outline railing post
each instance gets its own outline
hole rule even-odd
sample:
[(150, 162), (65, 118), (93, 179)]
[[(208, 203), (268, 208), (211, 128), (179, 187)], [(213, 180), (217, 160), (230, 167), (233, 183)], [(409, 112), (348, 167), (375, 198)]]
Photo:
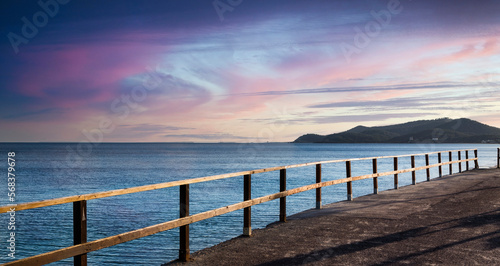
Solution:
[[(352, 201), (353, 200), (352, 185), (352, 181), (348, 181), (350, 182), (347, 182), (347, 199), (348, 201)], [(351, 167), (351, 161), (346, 161), (346, 177), (349, 178), (352, 176)]]
[[(412, 184), (415, 185), (416, 185), (416, 171), (412, 171)], [(411, 167), (414, 168), (415, 168), (415, 156), (411, 156)]]
[[(316, 191), (316, 209), (321, 209), (322, 205), (322, 199), (321, 188), (317, 188)], [(321, 164), (316, 164), (316, 183), (321, 183), (322, 178), (321, 173)]]
[[(398, 189), (398, 174), (396, 174), (398, 173), (394, 174), (394, 189)], [(398, 169), (398, 157), (394, 157), (394, 171), (397, 171)]]
[[(469, 150), (466, 150), (466, 159), (468, 160), (469, 159)], [(468, 161), (466, 163), (466, 170), (469, 171), (469, 161)]]
[[(246, 236), (251, 236), (252, 231), (251, 228), (251, 206), (249, 207), (244, 208), (244, 222), (243, 235)], [(244, 201), (251, 200), (251, 176), (249, 173), (248, 175), (244, 175)]]
[[(426, 171), (427, 181), (430, 181), (430, 168), (427, 168)], [(425, 157), (426, 162), (426, 166), (429, 166), (430, 163), (429, 158), (429, 154), (426, 154)]]
[[(449, 166), (449, 174), (452, 175), (452, 164), (450, 163)], [(449, 162), (451, 162), (452, 162), (452, 153), (450, 150), (449, 155)]]
[(478, 156), (478, 151), (476, 148), (474, 151), (475, 159), (474, 163), (475, 161), (475, 169), (479, 169)]
[(500, 148), (497, 148), (497, 168), (500, 168)]
[[(74, 241), (74, 245), (82, 244), (87, 242), (87, 204), (86, 200), (81, 201), (73, 202), (73, 225)], [(87, 254), (80, 255), (74, 256), (74, 266), (87, 266)]]
[[(280, 200), (280, 222), (286, 222), (286, 197), (281, 197)], [(286, 191), (286, 169), (281, 169), (280, 172), (280, 192)]]
[[(462, 173), (462, 164), (460, 161), (458, 167), (459, 165), (459, 173)], [(458, 151), (458, 160), (461, 161), (461, 151)]]
[[(185, 262), (190, 261), (189, 237), (189, 225), (185, 225), (180, 227), (180, 243), (179, 256), (179, 260)], [(189, 184), (180, 186), (180, 218), (183, 218), (189, 216)]]
[[(378, 194), (378, 177), (374, 177), (373, 180), (373, 182), (374, 194)], [(375, 157), (372, 162), (373, 174), (374, 174), (378, 173), (377, 164), (377, 160)]]
[[(438, 154), (438, 164), (441, 164), (442, 162), (442, 157), (440, 151)], [(439, 177), (442, 177), (442, 165), (439, 165)]]

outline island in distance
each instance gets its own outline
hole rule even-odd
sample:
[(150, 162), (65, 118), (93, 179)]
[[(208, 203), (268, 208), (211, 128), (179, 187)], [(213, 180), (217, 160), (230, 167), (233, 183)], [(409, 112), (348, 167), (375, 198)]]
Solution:
[(422, 120), (393, 125), (372, 127), (358, 126), (344, 132), (327, 135), (307, 134), (299, 137), (292, 143), (434, 143), (500, 143), (500, 128), (493, 127), (470, 119), (464, 118), (458, 119), (442, 118), (433, 120)]

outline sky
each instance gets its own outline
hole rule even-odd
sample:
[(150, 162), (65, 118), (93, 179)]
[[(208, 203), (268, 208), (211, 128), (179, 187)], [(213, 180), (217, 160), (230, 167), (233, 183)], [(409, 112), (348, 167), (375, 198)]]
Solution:
[(49, 0), (33, 1), (1, 0), (0, 5), (0, 142), (274, 142), (291, 141), (306, 133), (329, 134), (347, 130), (358, 125), (379, 126), (424, 119), (451, 118), (469, 118), (500, 128), (500, 1), (414, 0), (353, 1), (217, 0), (84, 1), (74, 0)]

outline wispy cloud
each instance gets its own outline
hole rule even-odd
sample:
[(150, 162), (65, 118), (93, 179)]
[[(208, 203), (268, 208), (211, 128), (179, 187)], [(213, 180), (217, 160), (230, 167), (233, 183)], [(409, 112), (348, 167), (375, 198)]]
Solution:
[[(435, 107), (439, 109), (442, 108), (447, 108), (451, 104), (459, 109), (462, 104), (462, 108), (467, 108), (470, 104), (470, 99), (466, 96), (440, 96), (438, 97), (398, 97), (384, 100), (362, 101), (345, 101), (311, 105), (307, 106), (309, 108), (344, 108), (349, 107), (360, 108), (372, 108), (376, 107), (386, 109), (384, 110), (404, 108), (407, 109), (411, 108), (413, 109), (420, 108)], [(481, 107), (488, 107), (492, 105), (485, 105)], [(447, 105), (443, 105), (443, 103), (447, 103)]]
[(212, 134), (189, 134), (169, 135), (165, 135), (162, 137), (166, 138), (183, 139), (191, 139), (216, 141), (235, 140), (249, 140), (254, 139), (256, 138), (249, 137), (239, 136), (227, 133), (216, 133)]
[(427, 116), (437, 116), (441, 114), (433, 112), (426, 112), (416, 113), (413, 112), (409, 113), (381, 113), (377, 114), (369, 113), (365, 114), (347, 115), (320, 116), (296, 119), (292, 119), (287, 122), (292, 123), (315, 124), (329, 124), (334, 125), (338, 123), (365, 122), (369, 121), (371, 122), (375, 121), (378, 122), (396, 118), (409, 118)]
[(191, 130), (195, 128), (184, 127), (170, 126), (160, 125), (150, 124), (146, 124), (142, 123), (144, 124), (132, 125), (120, 125), (119, 127), (130, 131), (143, 132), (148, 132), (159, 133), (167, 131), (168, 131)]
[(308, 94), (338, 93), (347, 92), (358, 92), (381, 91), (390, 91), (413, 90), (447, 89), (460, 88), (467, 88), (476, 87), (481, 84), (475, 83), (462, 83), (440, 82), (435, 82), (433, 83), (407, 84), (395, 85), (372, 86), (356, 87), (358, 86), (348, 87), (322, 88), (303, 89), (282, 91), (268, 91), (253, 93), (244, 93), (238, 95), (245, 96), (255, 96), (278, 95)]

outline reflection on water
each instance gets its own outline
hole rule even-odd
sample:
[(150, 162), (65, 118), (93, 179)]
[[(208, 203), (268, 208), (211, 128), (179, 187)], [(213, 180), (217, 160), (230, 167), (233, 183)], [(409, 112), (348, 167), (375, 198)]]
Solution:
[[(481, 167), (494, 166), (497, 145), (483, 144), (445, 144), (426, 146), (415, 144), (225, 144), (160, 144), (156, 143), (138, 144), (100, 144), (77, 163), (68, 153), (67, 147), (76, 144), (20, 144), (2, 143), (0, 147), (1, 154), (7, 155), (9, 151), (16, 151), (16, 202), (26, 202), (149, 184), (284, 165), (326, 160), (419, 153), (443, 150), (468, 149), (478, 148)], [(93, 240), (164, 222), (179, 217), (179, 187), (88, 201), (88, 241)], [(16, 258), (27, 257), (72, 245), (72, 204), (66, 204), (44, 208), (16, 212)], [(90, 253), (89, 265), (116, 264), (160, 264), (175, 259), (178, 254), (178, 229), (173, 230)], [(190, 185), (191, 214), (197, 213), (241, 201), (243, 197), (243, 176)], [(191, 225), (191, 251), (196, 251), (242, 234), (243, 214), (241, 210)], [(279, 171), (252, 175), (252, 198), (279, 192)], [(274, 201), (252, 207), (252, 227), (256, 229), (278, 220), (279, 202)], [(315, 166), (287, 170), (287, 188), (297, 187), (315, 182)], [(288, 215), (316, 207), (314, 190), (288, 197), (287, 209)], [(323, 189), (323, 204), (346, 199), (345, 184)], [(322, 165), (323, 180), (331, 180), (345, 177), (345, 163)], [(354, 197), (372, 193), (372, 180), (364, 180), (353, 182)], [(353, 176), (371, 173), (371, 160), (352, 162)], [(394, 166), (391, 158), (378, 160), (378, 172), (391, 171)], [(379, 190), (391, 189), (393, 185), (392, 177), (381, 177), (379, 181)], [(411, 184), (411, 173), (400, 174), (400, 186)], [(410, 158), (400, 158), (399, 169), (410, 168)], [(8, 216), (3, 213), (0, 217), (0, 227), (5, 228), (8, 223)], [(7, 243), (8, 233), (3, 228), (0, 232), (0, 243)], [(0, 264), (10, 261), (7, 257), (7, 250), (4, 246), (0, 259)], [(426, 180), (425, 171), (418, 171), (417, 182)], [(425, 157), (416, 157), (416, 166), (425, 165)], [(0, 186), (0, 195), (7, 195), (7, 185)], [(9, 204), (6, 197), (0, 197), (0, 205)], [(64, 265), (71, 263), (72, 258), (55, 264)], [(431, 169), (432, 178), (438, 176), (437, 169)], [(437, 163), (437, 156), (431, 156), (431, 163)], [(8, 172), (5, 164), (3, 171)], [(453, 154), (455, 161), (458, 154)], [(445, 154), (443, 160), (449, 159)]]

